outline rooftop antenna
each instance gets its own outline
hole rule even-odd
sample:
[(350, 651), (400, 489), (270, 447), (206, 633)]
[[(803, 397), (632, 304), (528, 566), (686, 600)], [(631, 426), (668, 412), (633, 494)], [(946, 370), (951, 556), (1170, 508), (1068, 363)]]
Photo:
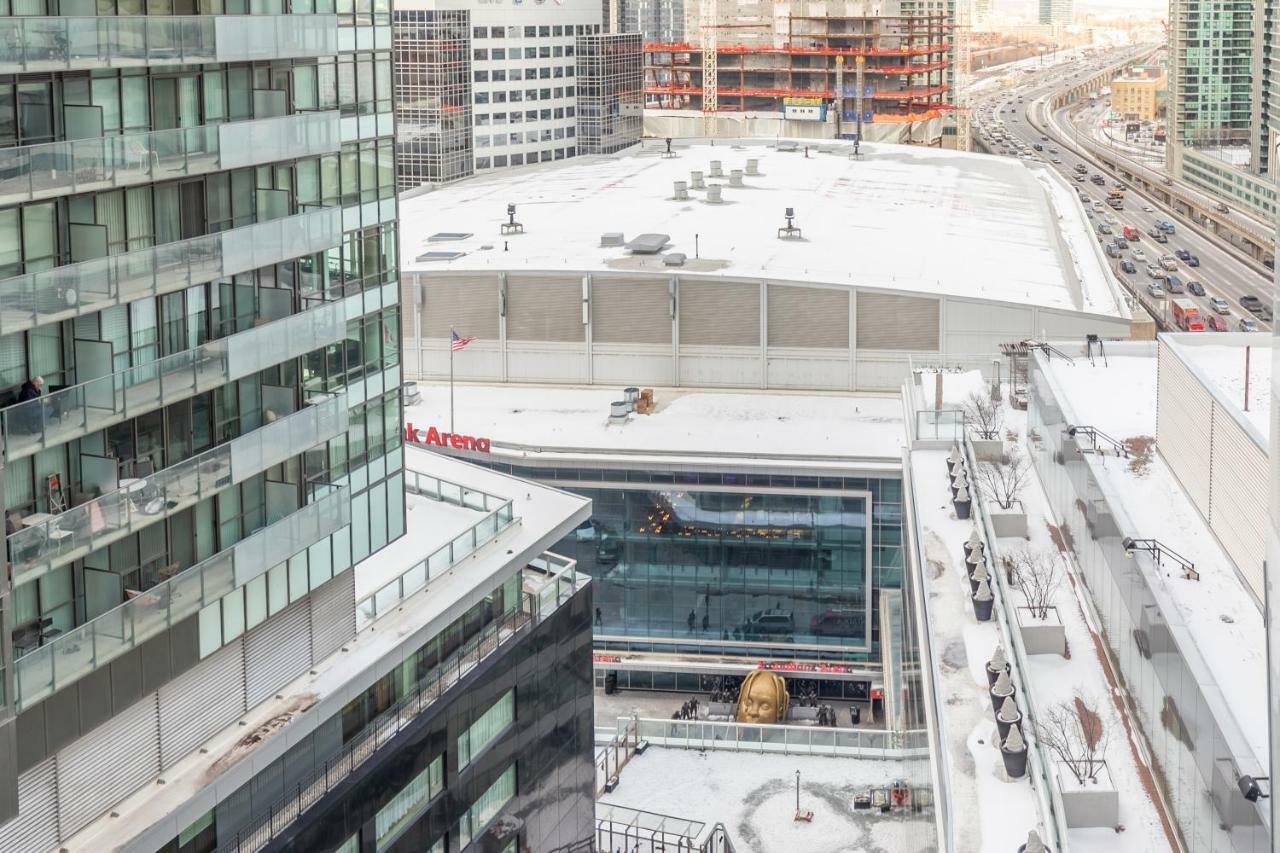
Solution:
[(507, 207), (508, 222), (500, 224), (500, 233), (504, 235), (517, 234), (524, 233), (523, 225), (515, 220), (516, 205), (508, 202)]
[(795, 211), (793, 207), (786, 207), (784, 214), (786, 221), (786, 225), (778, 229), (777, 235), (779, 239), (802, 239), (802, 232), (800, 228), (794, 226)]

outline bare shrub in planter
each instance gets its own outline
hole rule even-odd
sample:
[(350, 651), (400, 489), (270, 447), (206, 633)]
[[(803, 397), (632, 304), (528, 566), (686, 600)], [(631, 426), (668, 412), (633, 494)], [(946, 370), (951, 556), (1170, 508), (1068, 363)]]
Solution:
[(1037, 714), (1033, 724), (1037, 739), (1049, 748), (1070, 771), (1080, 785), (1094, 781), (1104, 767), (1108, 735), (1099, 713), (1096, 701), (1077, 692), (1071, 701), (1060, 702), (1050, 707), (1043, 713)]
[(983, 495), (1001, 509), (1008, 510), (1012, 509), (1015, 503), (1020, 503), (1020, 495), (1030, 479), (1030, 469), (1026, 457), (1015, 447), (1007, 452), (999, 463), (987, 462), (979, 465), (976, 478)]
[(962, 409), (966, 423), (983, 439), (994, 439), (998, 437), (1003, 421), (1003, 413), (1001, 407), (992, 401), (990, 397), (978, 392), (972, 392), (962, 405)]
[(1046, 619), (1054, 597), (1062, 582), (1061, 555), (1045, 550), (1022, 549), (1007, 556), (1010, 563), (1009, 576), (1023, 594), (1033, 617), (1040, 620)]

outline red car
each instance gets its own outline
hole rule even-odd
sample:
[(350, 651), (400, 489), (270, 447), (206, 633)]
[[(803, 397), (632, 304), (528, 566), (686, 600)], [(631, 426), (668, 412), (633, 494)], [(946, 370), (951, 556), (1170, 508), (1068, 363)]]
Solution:
[(1205, 318), (1207, 328), (1212, 331), (1221, 332), (1229, 331), (1229, 326), (1223, 317), (1216, 314), (1210, 314)]

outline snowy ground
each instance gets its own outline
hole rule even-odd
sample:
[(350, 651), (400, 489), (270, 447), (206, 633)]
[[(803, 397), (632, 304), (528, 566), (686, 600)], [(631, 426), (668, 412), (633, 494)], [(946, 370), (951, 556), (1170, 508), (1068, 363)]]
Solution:
[[(918, 509), (924, 561), (923, 571), (930, 632), (938, 674), (942, 737), (947, 757), (957, 850), (969, 853), (1013, 853), (1026, 839), (1028, 830), (1039, 826), (1039, 808), (1028, 779), (1010, 780), (996, 746), (997, 735), (984, 669), (1001, 639), (995, 622), (977, 622), (969, 598), (969, 582), (962, 563), (962, 545), (972, 529), (971, 522), (956, 519), (951, 504), (945, 465), (946, 451), (913, 451), (911, 458), (913, 491)], [(975, 384), (958, 377), (955, 385)]]
[[(924, 853), (938, 849), (932, 815), (881, 814), (874, 811), (852, 810), (852, 798), (868, 786), (886, 786), (899, 776), (900, 766), (894, 762), (806, 756), (764, 755), (715, 751), (703, 752), (652, 747), (645, 754), (634, 757), (621, 771), (619, 788), (601, 798), (602, 802), (713, 824), (722, 821), (739, 853)], [(815, 813), (812, 823), (795, 822), (795, 771), (801, 772), (801, 808)]]

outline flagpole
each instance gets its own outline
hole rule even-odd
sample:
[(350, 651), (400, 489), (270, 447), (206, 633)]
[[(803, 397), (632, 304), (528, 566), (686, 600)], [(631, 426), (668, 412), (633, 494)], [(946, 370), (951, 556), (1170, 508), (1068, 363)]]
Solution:
[(451, 434), (453, 433), (454, 421), (454, 372), (453, 357), (454, 353), (453, 340), (456, 332), (451, 325), (451, 333), (449, 341), (449, 345), (450, 355), (449, 359), (450, 373), (450, 411), (449, 430)]

